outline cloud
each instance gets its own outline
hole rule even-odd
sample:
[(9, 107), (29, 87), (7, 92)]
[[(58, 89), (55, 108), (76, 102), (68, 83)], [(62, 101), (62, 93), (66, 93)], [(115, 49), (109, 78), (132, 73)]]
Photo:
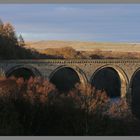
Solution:
[(0, 16), (4, 21), (8, 21), (12, 23), (16, 29), (18, 34), (23, 33), (26, 39), (38, 39), (44, 38), (53, 39), (57, 39), (84, 40), (103, 40), (108, 40), (112, 41), (113, 40), (117, 41), (122, 40), (138, 40), (140, 35), (140, 30), (139, 26), (140, 18), (139, 19), (140, 11), (140, 4), (57, 4), (11, 4), (13, 5), (7, 4), (0, 4)]

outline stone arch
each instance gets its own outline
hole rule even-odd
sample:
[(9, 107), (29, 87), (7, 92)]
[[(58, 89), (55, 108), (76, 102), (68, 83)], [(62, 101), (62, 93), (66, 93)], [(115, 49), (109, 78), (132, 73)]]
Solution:
[(92, 85), (92, 81), (93, 82), (95, 77), (98, 73), (99, 72), (106, 69), (111, 69), (109, 70), (115, 71), (113, 72), (118, 75), (115, 76), (118, 76), (119, 83), (120, 89), (120, 97), (122, 98), (126, 96), (128, 89), (128, 82), (129, 82), (128, 78), (126, 74), (119, 66), (115, 65), (105, 65), (103, 66), (98, 68), (93, 74), (90, 81)]
[[(13, 75), (13, 76), (18, 77), (23, 77), (25, 79), (29, 79), (29, 76), (37, 77), (35, 76), (40, 77), (41, 75), (41, 73), (34, 67), (27, 65), (19, 65), (15, 66), (6, 71), (5, 75), (7, 76), (5, 77), (9, 77)], [(25, 76), (26, 74), (26, 78)]]
[(129, 87), (131, 91), (132, 89), (133, 81), (136, 75), (140, 70), (140, 67), (138, 67), (134, 72), (131, 77), (130, 80), (130, 82)]
[(139, 86), (140, 80), (140, 67), (136, 69), (132, 76), (130, 80), (129, 89), (130, 95), (129, 99), (130, 107), (132, 112), (136, 117), (140, 118), (140, 84)]
[[(66, 90), (66, 92), (74, 88), (74, 87), (76, 83), (80, 83), (83, 84), (84, 88), (85, 87), (87, 83), (87, 79), (86, 76), (82, 70), (75, 66), (72, 66), (65, 65), (61, 66), (57, 68), (50, 74), (49, 78), (50, 82), (52, 82), (57, 88), (58, 89), (63, 92), (65, 92)], [(70, 84), (71, 84), (71, 86), (67, 85)], [(64, 87), (64, 91), (63, 89)], [(62, 72), (64, 73), (61, 73)]]

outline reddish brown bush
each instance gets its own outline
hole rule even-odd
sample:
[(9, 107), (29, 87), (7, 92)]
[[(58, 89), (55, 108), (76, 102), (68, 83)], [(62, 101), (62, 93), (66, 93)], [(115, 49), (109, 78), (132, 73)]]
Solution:
[(98, 108), (102, 109), (106, 107), (106, 106), (109, 101), (109, 99), (105, 91), (97, 90), (89, 84), (88, 83), (85, 87), (83, 84), (77, 84), (75, 89), (71, 91), (69, 91), (71, 92), (67, 95), (73, 98), (74, 101), (75, 99), (75, 102), (79, 104), (81, 108), (88, 109), (89, 112), (92, 112), (97, 111), (97, 107)]
[(0, 98), (2, 98), (8, 100), (9, 98), (13, 98), (12, 99), (17, 97), (17, 93), (18, 95), (17, 90), (17, 84), (15, 80), (9, 79), (3, 79), (5, 80), (0, 80)]
[[(39, 77), (37, 78), (31, 78), (27, 81), (22, 78), (17, 79), (13, 77), (9, 79), (0, 80), (1, 96), (0, 100), (4, 97), (9, 100), (0, 101), (0, 110), (1, 108), (0, 117), (0, 135), (4, 134), (8, 135), (12, 134), (29, 135), (111, 135), (128, 134), (132, 127), (128, 124), (131, 115), (131, 111), (129, 113), (127, 104), (124, 99), (117, 102), (111, 104), (111, 101), (108, 97), (105, 91), (101, 90), (97, 90), (89, 84), (85, 86), (81, 84), (76, 84), (75, 89), (71, 90), (68, 94), (62, 93), (56, 90), (55, 86), (49, 82), (49, 81)], [(131, 121), (134, 126), (138, 126), (136, 120), (136, 123)], [(128, 127), (124, 129), (124, 125)], [(16, 96), (13, 101), (12, 98)], [(136, 134), (134, 132), (130, 134)], [(13, 125), (13, 121), (14, 123), (16, 126)]]
[(124, 99), (117, 99), (119, 100), (115, 102), (115, 101), (112, 103), (110, 103), (110, 106), (107, 112), (106, 111), (107, 115), (108, 115), (112, 118), (123, 119), (125, 119), (125, 121), (132, 121), (134, 117), (133, 114), (132, 114), (127, 102), (126, 101), (125, 97)]

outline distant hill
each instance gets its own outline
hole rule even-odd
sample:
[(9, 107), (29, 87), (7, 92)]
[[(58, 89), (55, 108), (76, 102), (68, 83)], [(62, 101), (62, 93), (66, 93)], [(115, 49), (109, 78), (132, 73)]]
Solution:
[(107, 59), (105, 58), (112, 59), (116, 59), (133, 58), (139, 58), (140, 60), (140, 44), (128, 43), (106, 43), (92, 42), (88, 42), (70, 41), (40, 41), (36, 42), (26, 42), (26, 45), (24, 45), (28, 48), (33, 48), (37, 50), (42, 54), (44, 54), (58, 57), (62, 58), (66, 58), (66, 59), (71, 58), (82, 59), (80, 58), (87, 59)]
[(99, 49), (103, 51), (107, 51), (124, 52), (132, 52), (132, 51), (136, 52), (140, 52), (140, 45), (138, 42), (137, 44), (133, 43), (106, 43), (92, 42), (88, 42), (72, 41), (39, 41), (35, 42), (26, 42), (26, 47), (29, 48), (33, 48), (39, 50), (44, 50), (48, 48), (58, 48), (71, 47), (78, 51), (93, 51)]

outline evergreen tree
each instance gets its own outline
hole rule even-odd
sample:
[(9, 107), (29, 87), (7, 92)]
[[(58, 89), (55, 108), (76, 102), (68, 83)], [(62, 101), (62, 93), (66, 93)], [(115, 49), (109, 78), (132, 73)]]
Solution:
[(0, 21), (0, 59), (27, 59), (38, 58), (42, 58), (40, 57), (44, 58), (45, 56), (40, 54), (36, 51), (31, 51), (33, 50), (29, 49), (24, 48), (25, 44), (23, 37), (20, 34), (19, 38), (17, 38), (15, 30), (13, 26), (9, 23), (3, 23), (1, 19)]
[(23, 38), (21, 34), (18, 39), (19, 39), (19, 46), (24, 47), (25, 45), (24, 39)]
[(3, 25), (3, 22), (0, 18), (0, 26)]
[(2, 35), (3, 31), (3, 22), (0, 18), (0, 37)]

